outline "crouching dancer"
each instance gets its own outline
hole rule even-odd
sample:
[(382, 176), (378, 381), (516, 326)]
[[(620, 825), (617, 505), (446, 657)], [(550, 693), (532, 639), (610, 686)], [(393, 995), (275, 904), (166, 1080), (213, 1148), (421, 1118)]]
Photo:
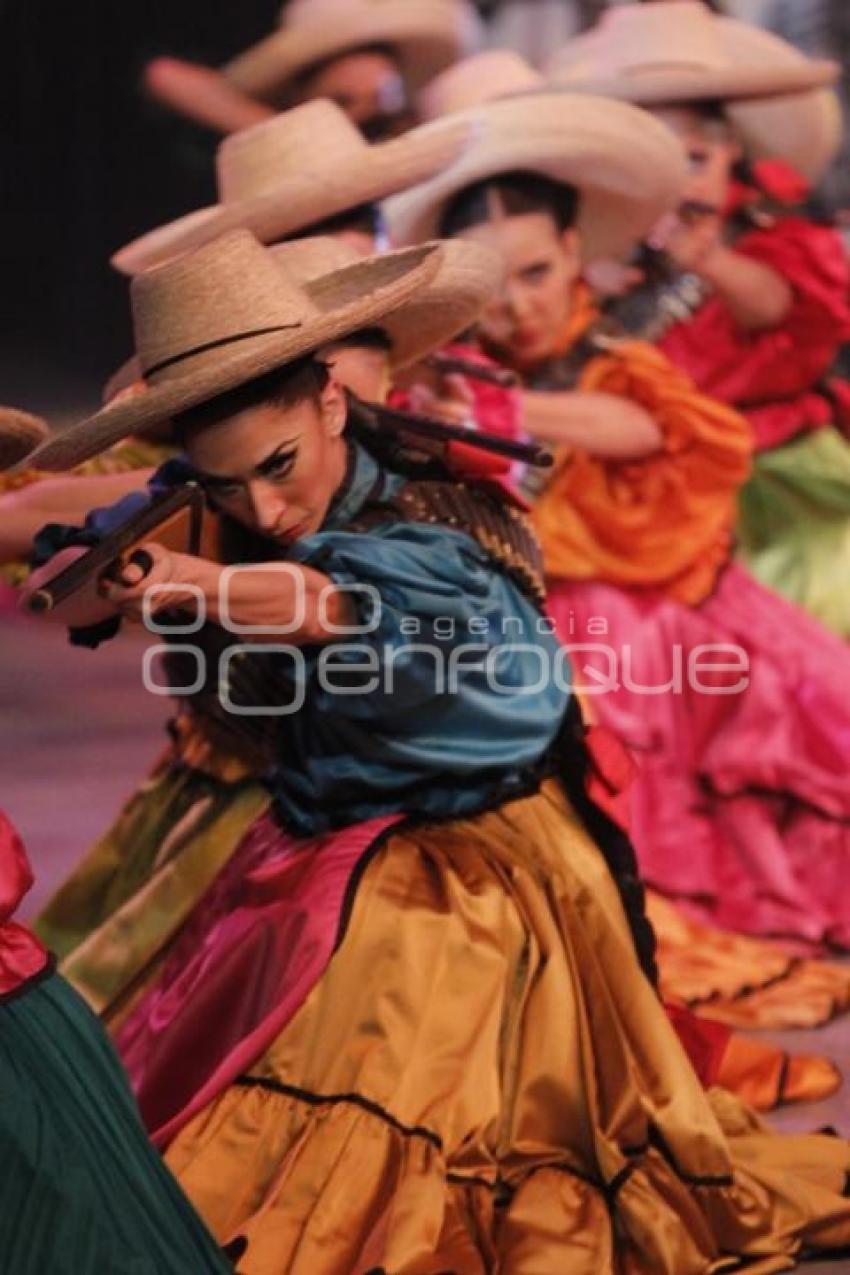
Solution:
[[(297, 707), (244, 734), (274, 801), (151, 974), (130, 996), (117, 1036), (173, 1172), (245, 1273), (594, 1272), (695, 1273), (733, 1262), (776, 1270), (803, 1250), (850, 1242), (850, 1201), (842, 1197), (850, 1150), (836, 1137), (774, 1138), (730, 1095), (700, 1088), (636, 953), (652, 966), (627, 844), (586, 792), (588, 764), (557, 645), (544, 614), (538, 552), (521, 516), (486, 481), (458, 480), (444, 461), (425, 458), (404, 433), (371, 432), (309, 354), (332, 340), (381, 323), (404, 291), (361, 272), (311, 307), (250, 238), (237, 234), (143, 277), (135, 284), (136, 333), (150, 388), (44, 445), (37, 459), (42, 468), (66, 466), (160, 414), (177, 419), (188, 468), (223, 514), (226, 565), (148, 544), (97, 605), (78, 603), (73, 623), (137, 616), (143, 604), (203, 603), (209, 625), (191, 641), (253, 644), (222, 686), (201, 689), (195, 708), (220, 724), (222, 701)], [(424, 248), (391, 267), (421, 288), (440, 250)]]

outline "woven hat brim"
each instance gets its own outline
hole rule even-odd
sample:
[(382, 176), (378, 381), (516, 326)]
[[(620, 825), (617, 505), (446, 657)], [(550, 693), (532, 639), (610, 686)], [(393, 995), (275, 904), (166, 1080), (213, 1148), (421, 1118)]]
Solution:
[[(422, 287), (413, 298), (383, 320), (380, 325), (391, 340), (390, 366), (393, 371), (415, 364), (448, 343), (471, 326), (494, 293), (501, 266), (497, 256), (479, 245), (438, 240), (434, 246), (440, 247), (440, 264), (432, 282)], [(116, 395), (140, 379), (142, 374), (138, 357), (134, 355), (123, 363), (111, 376), (104, 389), (104, 401), (108, 403)], [(324, 300), (324, 289), (321, 275), (304, 279), (304, 287), (315, 303), (321, 306)], [(358, 263), (348, 264), (331, 273), (338, 276)], [(269, 250), (274, 258), (279, 254), (285, 261), (285, 252), (273, 247)]]
[(744, 100), (801, 93), (833, 85), (840, 76), (840, 66), (834, 62), (822, 60), (784, 68), (768, 67), (736, 67), (725, 70), (701, 71), (695, 68), (692, 72), (668, 70), (638, 75), (596, 76), (576, 69), (573, 74), (568, 67), (550, 72), (552, 85), (570, 92), (583, 92), (627, 102), (639, 106), (686, 103), (690, 101)]
[[(439, 264), (433, 279), (379, 324), (391, 340), (390, 364), (393, 371), (412, 365), (438, 350), (472, 325), (494, 292), (502, 269), (498, 257), (489, 250), (478, 245), (448, 241), (437, 241), (430, 245), (439, 251)], [(319, 278), (306, 285), (312, 300), (321, 308), (325, 303), (326, 279)], [(346, 271), (356, 272), (357, 264), (333, 273), (334, 287)], [(384, 256), (391, 258), (410, 250), (402, 249)]]
[(479, 35), (471, 12), (459, 4), (431, 3), (427, 0), (400, 0), (395, 4), (383, 3), (370, 13), (369, 7), (352, 3), (349, 16), (331, 24), (308, 28), (283, 28), (254, 45), (225, 66), (222, 73), (240, 90), (262, 100), (277, 101), (284, 86), (310, 67), (357, 48), (378, 44), (389, 45), (397, 51), (407, 82), (416, 90), (464, 54), (473, 51)]
[(817, 183), (839, 151), (844, 133), (843, 115), (837, 94), (828, 88), (801, 93), (767, 98), (739, 100), (728, 103), (724, 109), (748, 156), (753, 159), (780, 159), (795, 169), (800, 176), (813, 185)]
[(74, 468), (127, 436), (143, 431), (180, 413), (309, 354), (321, 346), (368, 327), (382, 326), (382, 321), (432, 280), (439, 266), (439, 249), (426, 245), (408, 252), (370, 259), (323, 278), (323, 297), (315, 318), (286, 333), (252, 338), (251, 342), (239, 341), (232, 348), (222, 347), (220, 358), (184, 375), (149, 385), (145, 393), (111, 404), (89, 418), (48, 439), (31, 456), (32, 463), (41, 469), (58, 472)]
[(620, 256), (648, 232), (662, 214), (677, 204), (686, 179), (686, 158), (683, 148), (667, 127), (634, 105), (594, 96), (547, 91), (517, 95), (492, 101), (425, 127), (437, 129), (452, 119), (468, 120), (472, 126), (469, 142), (456, 163), (423, 184), (387, 201), (384, 208), (395, 243), (410, 244), (438, 238), (441, 215), (454, 195), (481, 180), (514, 170), (530, 171), (576, 187), (580, 193), (579, 227), (585, 259)]
[(112, 265), (122, 273), (133, 276), (211, 241), (229, 230), (246, 228), (267, 245), (361, 204), (381, 202), (390, 195), (424, 181), (453, 161), (462, 150), (468, 131), (461, 122), (435, 135), (419, 127), (396, 139), (370, 146), (342, 164), (335, 160), (332, 170), (322, 170), (320, 153), (316, 155), (316, 167), (310, 172), (294, 172), (262, 198), (211, 206), (186, 215), (149, 232), (121, 248), (111, 257)]
[(0, 471), (8, 469), (26, 459), (48, 435), (48, 427), (44, 421), (30, 414), (15, 409), (0, 407)]
[[(393, 342), (393, 367), (399, 369), (414, 365), (441, 348), (473, 326), (484, 308), (495, 295), (502, 272), (502, 263), (495, 254), (476, 245), (443, 241), (441, 264), (433, 281), (419, 292), (411, 302), (389, 320), (388, 329)], [(466, 251), (473, 247), (477, 250), (473, 253)]]
[(585, 92), (596, 97), (602, 90), (608, 97), (647, 109), (708, 101), (723, 100), (725, 112), (739, 136), (746, 152), (753, 159), (782, 159), (814, 185), (838, 153), (843, 135), (843, 120), (837, 94), (823, 84), (833, 82), (837, 63), (822, 64), (821, 87), (811, 87), (811, 73), (804, 87), (780, 92), (773, 86), (769, 92), (754, 93), (752, 79), (748, 80), (749, 92), (725, 92), (717, 77), (708, 86), (693, 77), (682, 77), (674, 84), (671, 77), (650, 85), (640, 82), (640, 92), (636, 91), (636, 82), (626, 77), (616, 80), (588, 79), (586, 83), (577, 80), (551, 86), (553, 90), (571, 94)]

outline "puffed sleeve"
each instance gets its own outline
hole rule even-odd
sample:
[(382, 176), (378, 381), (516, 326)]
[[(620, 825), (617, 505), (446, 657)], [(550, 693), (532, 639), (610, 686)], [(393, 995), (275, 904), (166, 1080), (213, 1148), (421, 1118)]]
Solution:
[(769, 228), (748, 233), (735, 244), (735, 251), (769, 267), (790, 284), (794, 299), (781, 324), (755, 332), (740, 329), (720, 297), (710, 297), (689, 323), (675, 326), (665, 337), (661, 346), (675, 364), (688, 370), (702, 390), (749, 412), (767, 414), (765, 421), (756, 420), (761, 445), (773, 445), (805, 427), (824, 424), (830, 415), (822, 400), (814, 402), (808, 399), (832, 364), (839, 349), (850, 333), (850, 273), (842, 241), (834, 229), (797, 218), (786, 218)]
[(560, 650), (551, 625), (467, 535), (426, 524), (391, 523), (364, 534), (332, 530), (301, 541), (289, 557), (322, 572), (341, 587), (354, 589), (359, 632), (307, 653), (305, 706), (284, 721), (281, 747), (284, 759), (278, 802), (290, 827), (315, 829), (321, 793), (333, 791), (335, 802), (360, 819), (418, 794), (446, 789), (457, 794), (458, 813), (467, 799), (479, 804), (482, 792), (513, 777), (518, 781), (542, 760), (559, 729), (569, 696), (567, 671), (556, 668)]
[[(382, 681), (376, 699), (399, 713), (432, 698), (434, 659), (424, 651), (428, 647), (448, 657), (466, 643), (481, 648), (481, 655), (496, 648), (501, 659), (499, 677), (507, 699), (513, 690), (520, 696), (528, 681), (526, 660), (515, 649), (523, 641), (532, 641), (539, 629), (548, 629), (533, 605), (466, 534), (413, 522), (388, 524), (364, 534), (335, 531), (318, 534), (299, 543), (290, 557), (323, 573), (342, 588), (350, 590), (358, 615), (358, 624), (383, 663), (393, 663), (392, 692), (388, 691), (389, 679)], [(459, 675), (465, 690), (475, 691), (485, 685), (478, 670), (464, 669)], [(372, 715), (374, 698), (371, 706), (362, 702), (355, 710)]]
[(578, 388), (622, 396), (645, 407), (662, 432), (661, 450), (637, 461), (615, 462), (576, 449), (564, 457), (533, 511), (549, 574), (572, 579), (597, 579), (619, 585), (660, 588), (681, 601), (695, 604), (710, 592), (718, 571), (729, 556), (737, 492), (749, 473), (752, 443), (749, 425), (737, 412), (697, 392), (690, 379), (656, 350), (640, 341), (613, 342), (609, 353), (589, 361)]

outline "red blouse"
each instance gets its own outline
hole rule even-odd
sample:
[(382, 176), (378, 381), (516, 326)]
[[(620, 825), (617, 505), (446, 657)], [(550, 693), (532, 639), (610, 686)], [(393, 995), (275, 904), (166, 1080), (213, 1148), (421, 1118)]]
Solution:
[(22, 841), (8, 819), (0, 811), (0, 999), (9, 995), (46, 968), (49, 958), (47, 952), (31, 932), (10, 920), (20, 901), (32, 885), (33, 877)]
[[(744, 411), (754, 428), (757, 449), (776, 447), (804, 430), (822, 427), (834, 419), (834, 409), (818, 385), (831, 366), (841, 345), (850, 337), (850, 269), (843, 243), (836, 230), (790, 215), (768, 227), (750, 230), (734, 244), (735, 251), (771, 267), (792, 285), (794, 302), (781, 325), (753, 333), (738, 328), (721, 299), (711, 296), (688, 322), (672, 326), (660, 343), (665, 354), (692, 377), (700, 390)], [(757, 166), (760, 183), (770, 193), (785, 198), (790, 192), (788, 170), (773, 162)], [(754, 196), (746, 187), (736, 187), (731, 210)]]

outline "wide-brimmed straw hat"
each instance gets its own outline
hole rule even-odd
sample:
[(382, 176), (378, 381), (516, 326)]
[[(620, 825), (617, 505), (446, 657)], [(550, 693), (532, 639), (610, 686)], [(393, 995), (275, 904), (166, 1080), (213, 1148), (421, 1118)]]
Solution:
[(487, 101), (513, 94), (545, 89), (548, 83), (519, 53), (506, 49), (489, 49), (463, 59), (455, 63), (432, 80), (422, 91), (417, 100), (418, 107), (423, 120), (430, 120), (462, 112)]
[(310, 292), (291, 278), (249, 232), (238, 230), (133, 280), (131, 294), (136, 347), (146, 387), (145, 392), (113, 402), (91, 417), (48, 439), (32, 456), (32, 463), (45, 470), (68, 470), (123, 439), (307, 355), (320, 347), (365, 328), (378, 326), (434, 279), (440, 262), (440, 248), (425, 246), (408, 252), (370, 258), (324, 277)]
[(443, 212), (456, 194), (480, 181), (516, 170), (535, 173), (576, 188), (580, 193), (578, 224), (584, 258), (620, 256), (644, 235), (664, 213), (677, 204), (686, 179), (685, 151), (668, 128), (637, 107), (611, 100), (553, 92), (538, 92), (521, 96), (500, 98), (423, 126), (431, 130), (456, 126), (458, 119), (471, 124), (470, 138), (456, 161), (432, 179), (385, 202), (384, 208), (395, 243), (410, 244), (438, 237)]
[(111, 264), (130, 276), (199, 246), (234, 228), (248, 228), (262, 243), (270, 243), (350, 209), (379, 200), (433, 176), (459, 154), (468, 131), (463, 124), (436, 134), (417, 128), (396, 139), (377, 144), (368, 143), (339, 107), (327, 100), (314, 100), (224, 139), (217, 150), (218, 203), (193, 212), (145, 234), (116, 252)]
[[(389, 354), (390, 367), (394, 372), (417, 363), (471, 327), (485, 305), (497, 291), (503, 267), (497, 255), (481, 245), (451, 240), (439, 240), (432, 245), (439, 250), (438, 266), (433, 278), (377, 326), (385, 332), (391, 343)], [(329, 237), (317, 237), (275, 246), (270, 249), (270, 254), (314, 296), (321, 298), (326, 276), (363, 260), (350, 245)], [(384, 254), (384, 260), (400, 255), (396, 252)]]
[(464, 0), (293, 0), (283, 11), (281, 28), (231, 61), (222, 71), (235, 86), (252, 96), (278, 105), (287, 86), (304, 71), (329, 59), (375, 44), (390, 46), (398, 56), (402, 73), (409, 85), (416, 89), (457, 59), (475, 50), (481, 42), (482, 28), (474, 8)]
[(562, 46), (545, 69), (549, 79), (569, 90), (601, 94), (646, 107), (716, 101), (721, 103), (752, 158), (783, 158), (811, 181), (817, 178), (833, 157), (841, 139), (841, 115), (836, 95), (826, 87), (837, 80), (841, 68), (833, 61), (809, 59), (780, 37), (749, 24), (713, 14), (698, 0), (656, 2), (607, 10), (595, 28)]
[(48, 427), (42, 419), (10, 407), (0, 406), (0, 471), (8, 469), (24, 460), (48, 434)]
[[(440, 249), (437, 270), (430, 282), (423, 284), (411, 298), (375, 325), (385, 332), (390, 342), (388, 354), (390, 368), (393, 372), (416, 363), (437, 350), (470, 327), (497, 287), (501, 272), (501, 264), (496, 254), (478, 244), (443, 239), (433, 244)], [(269, 248), (270, 254), (289, 279), (304, 287), (308, 294), (322, 303), (328, 275), (334, 290), (338, 285), (337, 272), (367, 261), (348, 243), (327, 235), (295, 240)], [(139, 381), (142, 375), (140, 360), (134, 355), (111, 377), (104, 391), (104, 401), (108, 402), (127, 387)], [(400, 253), (388, 253), (384, 257), (391, 259)], [(401, 250), (401, 255), (407, 258), (408, 250)]]

